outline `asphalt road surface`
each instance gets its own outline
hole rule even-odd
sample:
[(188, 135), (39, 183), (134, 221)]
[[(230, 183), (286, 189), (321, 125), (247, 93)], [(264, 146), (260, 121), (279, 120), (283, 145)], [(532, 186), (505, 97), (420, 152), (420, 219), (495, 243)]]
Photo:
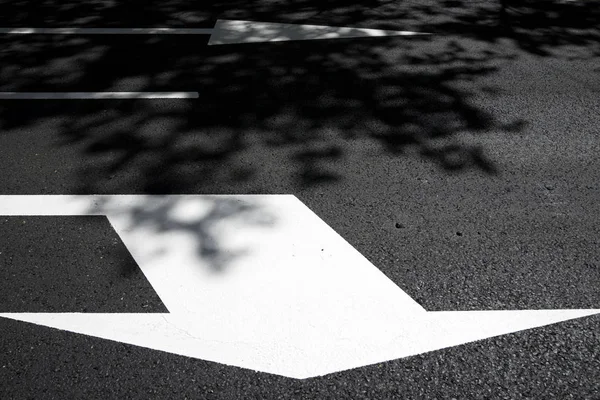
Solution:
[[(198, 92), (198, 99), (0, 100), (0, 195), (81, 194), (293, 194), (427, 311), (600, 309), (600, 97), (598, 9), (580, 2), (556, 3), (564, 18), (527, 7), (508, 9), (509, 25), (499, 25), (498, 7), (490, 2), (371, 1), (361, 6), (340, 2), (212, 2), (211, 6), (176, 0), (149, 2), (0, 2), (0, 28), (47, 27), (212, 28), (217, 19), (228, 19), (431, 32), (428, 36), (377, 37), (207, 46), (209, 35), (0, 35), (0, 92)], [(595, 315), (409, 357), (301, 380), (195, 359), (7, 319), (0, 319), (0, 399), (49, 398), (345, 399), (438, 398), (600, 398), (600, 315)], [(0, 312), (162, 313), (167, 310), (105, 217), (0, 216)], [(227, 264), (217, 266), (215, 273), (227, 274)]]

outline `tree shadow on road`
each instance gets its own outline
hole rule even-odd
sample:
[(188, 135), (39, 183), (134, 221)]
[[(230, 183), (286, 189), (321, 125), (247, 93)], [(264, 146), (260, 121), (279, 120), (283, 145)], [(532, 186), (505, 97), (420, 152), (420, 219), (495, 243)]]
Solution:
[[(1, 129), (4, 135), (41, 135), (49, 140), (40, 145), (49, 153), (68, 149), (73, 155), (76, 180), (59, 189), (71, 193), (266, 193), (289, 192), (344, 179), (345, 163), (352, 163), (350, 147), (378, 146), (380, 153), (411, 157), (417, 154), (448, 172), (476, 169), (492, 175), (499, 171), (480, 144), (457, 139), (460, 133), (518, 132), (523, 126), (523, 120), (504, 124), (470, 99), (486, 89), (477, 81), (524, 52), (547, 54), (565, 46), (575, 46), (588, 57), (598, 55), (596, 12), (590, 1), (553, 7), (572, 7), (569, 14), (523, 2), (501, 10), (499, 2), (432, 1), (406, 2), (371, 1), (357, 6), (338, 1), (254, 2), (224, 1), (201, 7), (189, 0), (115, 3), (98, 2), (72, 3), (47, 1), (36, 5), (26, 2), (0, 6), (5, 26), (130, 26), (212, 27), (217, 19), (240, 19), (433, 32), (430, 36), (373, 38), (207, 46), (208, 36), (2, 36), (0, 91), (198, 91), (198, 100), (1, 101), (0, 108)], [(574, 26), (580, 15), (584, 25)]]

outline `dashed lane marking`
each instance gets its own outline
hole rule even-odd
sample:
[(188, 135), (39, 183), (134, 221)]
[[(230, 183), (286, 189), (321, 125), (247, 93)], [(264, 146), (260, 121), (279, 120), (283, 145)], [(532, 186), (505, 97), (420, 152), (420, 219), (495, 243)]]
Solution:
[(17, 100), (59, 100), (82, 99), (178, 99), (199, 98), (198, 92), (0, 92), (0, 99)]

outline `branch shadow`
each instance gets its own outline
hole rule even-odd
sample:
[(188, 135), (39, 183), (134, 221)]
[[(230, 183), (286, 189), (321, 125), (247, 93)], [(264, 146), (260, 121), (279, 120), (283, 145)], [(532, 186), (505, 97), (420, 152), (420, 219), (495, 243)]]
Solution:
[[(253, 228), (264, 228), (273, 229), (277, 223), (277, 219), (259, 199), (243, 199), (226, 196), (205, 196), (190, 199), (184, 196), (170, 196), (138, 196), (132, 200), (121, 201), (114, 197), (103, 197), (89, 205), (87, 212), (92, 215), (125, 216), (129, 225), (127, 229), (128, 233), (139, 231), (173, 238), (174, 234), (181, 238), (185, 236), (194, 238), (197, 258), (214, 273), (222, 273), (232, 261), (249, 253), (251, 249), (231, 247), (223, 233), (223, 223), (233, 225), (236, 229), (247, 230)], [(173, 249), (166, 243), (152, 243), (152, 249), (148, 249), (149, 258), (161, 257)], [(164, 259), (167, 263), (172, 256), (177, 254), (172, 253)], [(185, 243), (181, 241), (180, 252), (185, 248)]]
[[(433, 32), (427, 36), (345, 39), (207, 46), (208, 36), (132, 36), (42, 35), (0, 37), (0, 91), (42, 92), (47, 91), (199, 91), (199, 99), (189, 100), (0, 101), (0, 125), (3, 136), (37, 131), (52, 132), (48, 152), (67, 148), (77, 155), (77, 181), (67, 189), (72, 193), (221, 193), (225, 192), (266, 193), (281, 191), (279, 172), (290, 179), (284, 191), (324, 185), (344, 179), (343, 169), (331, 167), (352, 161), (346, 147), (361, 140), (377, 144), (383, 154), (411, 157), (416, 154), (449, 174), (473, 169), (492, 175), (500, 172), (483, 147), (456, 138), (464, 131), (480, 134), (501, 131), (511, 134), (523, 128), (524, 121), (501, 124), (488, 112), (469, 100), (478, 90), (461, 88), (460, 83), (469, 82), (476, 87), (478, 79), (495, 71), (500, 63), (515, 59), (519, 54), (503, 44), (505, 39), (512, 40), (522, 52), (547, 55), (564, 46), (577, 46), (586, 57), (598, 56), (598, 11), (588, 2), (544, 2), (548, 7), (529, 1), (507, 3), (450, 1), (394, 2), (373, 0), (356, 6), (340, 1), (263, 2), (220, 1), (205, 7), (186, 0), (75, 3), (48, 1), (36, 4), (27, 1), (0, 5), (5, 26), (132, 26), (212, 27), (217, 19), (238, 19)], [(223, 214), (217, 209), (209, 221), (193, 221), (193, 226), (161, 220), (158, 229), (191, 230), (198, 235), (200, 257), (211, 257), (220, 270), (227, 262), (205, 227), (216, 218), (228, 218), (249, 210), (237, 209)], [(307, 36), (306, 29), (300, 27), (289, 36)], [(138, 224), (145, 224), (144, 210), (140, 210)]]

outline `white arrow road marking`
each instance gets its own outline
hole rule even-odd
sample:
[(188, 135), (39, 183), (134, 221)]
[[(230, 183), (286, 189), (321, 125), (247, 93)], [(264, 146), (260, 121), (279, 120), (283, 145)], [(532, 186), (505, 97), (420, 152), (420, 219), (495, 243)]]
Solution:
[[(295, 197), (291, 195), (257, 195), (211, 196), (195, 195), (161, 196), (108, 195), (104, 196), (0, 196), (0, 215), (106, 215), (114, 228), (169, 311), (163, 314), (25, 313), (1, 313), (2, 317), (216, 362), (297, 378), (306, 378), (458, 345), (473, 341), (599, 313), (600, 310), (556, 310), (427, 312)], [(203, 252), (207, 241), (217, 254), (230, 255), (221, 272), (213, 270), (211, 253)]]
[(198, 92), (0, 92), (0, 99), (8, 99), (13, 100), (24, 99), (31, 100), (48, 99), (59, 100), (82, 99), (174, 99), (199, 98)]
[(229, 20), (218, 20), (215, 25), (214, 33), (211, 35), (208, 45), (215, 45), (243, 43), (289, 41), (310, 40), (335, 39), (370, 37), (428, 35), (423, 33), (408, 31), (396, 31), (373, 29), (308, 25)]
[(233, 20), (217, 20), (214, 29), (208, 28), (33, 28), (29, 27), (21, 28), (0, 28), (0, 34), (77, 34), (100, 35), (125, 34), (138, 34), (145, 35), (168, 34), (211, 35), (208, 45), (265, 42), (349, 38), (395, 36), (429, 35), (424, 33), (409, 31), (397, 31), (374, 29), (291, 24)]
[(67, 35), (76, 34), (97, 35), (130, 34), (146, 35), (167, 34), (196, 34), (211, 35), (213, 28), (36, 28), (26, 27), (24, 28), (0, 28), (0, 34), (36, 34)]

